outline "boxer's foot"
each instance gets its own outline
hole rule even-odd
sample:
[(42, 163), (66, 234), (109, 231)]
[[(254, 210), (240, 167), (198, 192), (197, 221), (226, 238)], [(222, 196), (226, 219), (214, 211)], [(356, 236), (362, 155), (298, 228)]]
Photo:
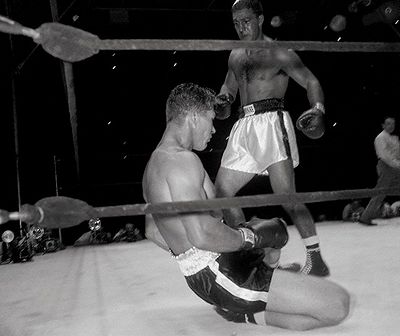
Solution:
[(307, 250), (307, 258), (306, 263), (301, 270), (301, 273), (308, 275), (320, 276), (321, 277), (329, 276), (330, 272), (328, 267), (322, 258), (319, 249), (317, 250)]

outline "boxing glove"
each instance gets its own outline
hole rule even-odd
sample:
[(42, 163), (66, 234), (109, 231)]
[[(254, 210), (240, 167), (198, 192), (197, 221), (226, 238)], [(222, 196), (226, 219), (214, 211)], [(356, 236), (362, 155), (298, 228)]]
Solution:
[(214, 110), (216, 114), (216, 118), (220, 120), (222, 120), (226, 119), (230, 116), (231, 112), (231, 104), (233, 103), (234, 99), (234, 98), (231, 94), (227, 93), (221, 93), (215, 97)]
[(249, 221), (239, 225), (238, 230), (241, 231), (242, 235), (243, 242), (241, 248), (245, 250), (256, 248), (264, 248), (269, 247), (279, 249), (286, 245), (288, 238), (288, 234), (286, 222), (279, 218), (267, 219), (262, 219), (254, 217)]
[(322, 103), (318, 103), (311, 109), (306, 111), (300, 115), (296, 122), (296, 126), (298, 130), (299, 130), (308, 137), (312, 139), (318, 139), (323, 136), (325, 130), (324, 115), (325, 111)]

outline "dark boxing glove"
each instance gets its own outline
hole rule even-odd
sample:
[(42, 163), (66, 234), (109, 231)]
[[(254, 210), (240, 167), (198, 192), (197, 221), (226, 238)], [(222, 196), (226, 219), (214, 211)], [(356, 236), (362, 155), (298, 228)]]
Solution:
[(279, 249), (286, 245), (288, 238), (287, 224), (280, 218), (266, 219), (262, 219), (254, 217), (249, 221), (244, 223), (239, 226), (238, 230), (241, 231), (242, 235), (243, 242), (241, 248), (245, 250), (256, 248), (264, 248), (269, 247)]
[(322, 103), (317, 103), (313, 108), (306, 111), (300, 115), (296, 122), (296, 126), (298, 130), (302, 131), (306, 136), (312, 139), (317, 139), (323, 136), (325, 130), (324, 115), (325, 111), (324, 107)]
[(233, 103), (234, 99), (234, 98), (231, 94), (227, 93), (221, 93), (215, 97), (214, 110), (216, 114), (216, 118), (220, 120), (222, 120), (226, 119), (230, 116), (231, 112), (231, 104)]

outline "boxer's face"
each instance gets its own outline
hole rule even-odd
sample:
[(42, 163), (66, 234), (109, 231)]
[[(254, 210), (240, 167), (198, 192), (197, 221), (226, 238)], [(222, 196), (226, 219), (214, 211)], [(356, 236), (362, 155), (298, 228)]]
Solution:
[(247, 41), (259, 39), (262, 34), (262, 29), (263, 15), (258, 16), (250, 9), (241, 9), (232, 13), (233, 23), (236, 31), (240, 40), (247, 40)]
[(196, 125), (194, 135), (194, 142), (193, 149), (200, 151), (204, 150), (207, 146), (208, 142), (210, 141), (212, 136), (215, 132), (215, 129), (213, 125), (213, 121), (215, 117), (215, 112), (212, 110), (201, 113), (198, 113), (196, 119)]

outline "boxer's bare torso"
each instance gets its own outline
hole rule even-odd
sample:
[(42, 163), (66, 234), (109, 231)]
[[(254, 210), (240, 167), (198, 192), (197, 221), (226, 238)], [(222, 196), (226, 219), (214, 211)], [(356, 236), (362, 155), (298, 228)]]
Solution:
[[(175, 190), (171, 191), (171, 184), (179, 189), (179, 179), (183, 179), (185, 174), (193, 183), (193, 187), (198, 191), (199, 199), (215, 198), (215, 194), (214, 187), (198, 156), (192, 152), (188, 150), (174, 146), (164, 145), (160, 145), (152, 154), (145, 170), (143, 182), (143, 191), (146, 202), (151, 203), (172, 202), (174, 198), (171, 192), (176, 193), (180, 190)], [(180, 216), (172, 215), (153, 214), (152, 216), (147, 216), (146, 221), (154, 221), (156, 218), (156, 224), (159, 230), (168, 246), (176, 255), (184, 252), (194, 245), (188, 240), (186, 231), (180, 219)], [(196, 214), (199, 216), (210, 216), (210, 223), (216, 220), (208, 213)]]
[[(248, 104), (260, 100), (270, 98), (284, 98), (288, 87), (289, 76), (293, 77), (300, 85), (305, 86), (307, 76), (310, 74), (296, 54), (292, 51), (272, 46), (270, 49), (236, 49), (231, 52), (228, 63), (231, 74), (238, 88), (242, 105)], [(264, 40), (269, 40), (266, 36)]]

